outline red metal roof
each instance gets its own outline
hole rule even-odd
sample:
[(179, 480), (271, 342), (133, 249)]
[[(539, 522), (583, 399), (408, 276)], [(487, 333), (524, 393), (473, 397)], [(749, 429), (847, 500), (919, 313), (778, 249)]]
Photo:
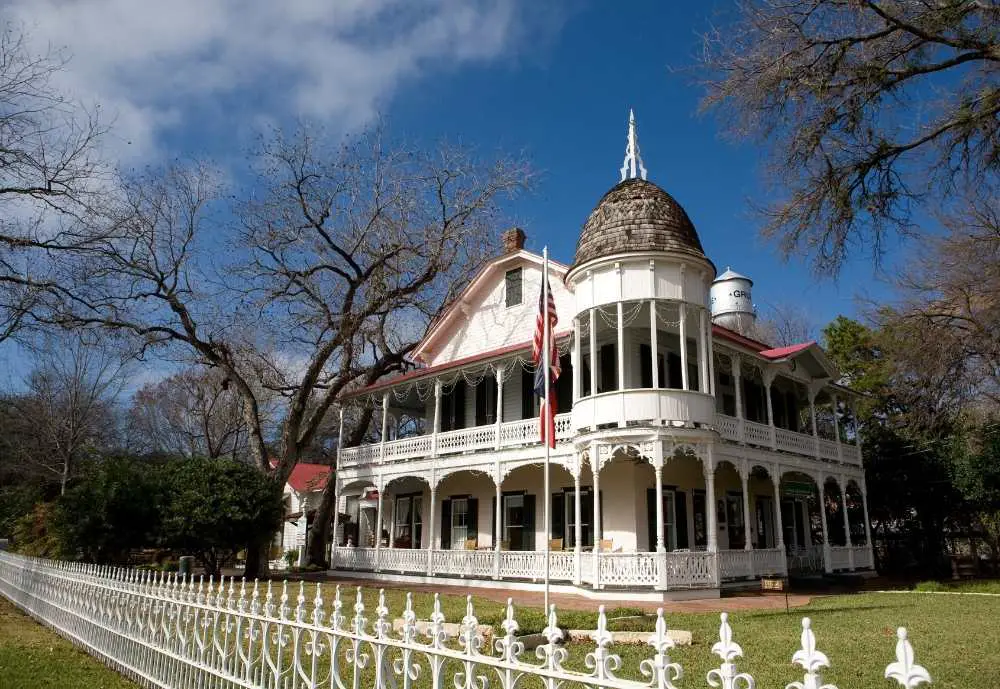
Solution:
[(795, 344), (783, 347), (765, 350), (758, 353), (763, 357), (774, 360), (788, 357), (805, 350), (813, 346), (818, 346), (814, 340), (808, 342)]
[(287, 483), (298, 492), (306, 492), (323, 490), (325, 487), (333, 468), (329, 465), (298, 462), (292, 470)]
[[(532, 344), (531, 340), (520, 343), (453, 360), (439, 365), (418, 368), (403, 374), (384, 379), (370, 385), (345, 393), (342, 398), (348, 398), (368, 393), (406, 381), (421, 378), (440, 371), (459, 367), (487, 360), (522, 350), (530, 349)], [(554, 334), (557, 339), (570, 335), (572, 331), (565, 331)]]
[(739, 344), (756, 352), (760, 352), (769, 348), (766, 344), (740, 334), (734, 331), (717, 324), (713, 323), (712, 328), (713, 334), (737, 344)]

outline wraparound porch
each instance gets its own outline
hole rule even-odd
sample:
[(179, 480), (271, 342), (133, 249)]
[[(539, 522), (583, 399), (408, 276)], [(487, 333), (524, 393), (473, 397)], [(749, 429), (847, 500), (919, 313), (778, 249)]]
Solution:
[[(809, 569), (823, 570), (824, 549), (820, 545), (788, 552), (778, 548), (747, 550), (649, 552), (621, 553), (554, 551), (548, 553), (549, 580), (554, 583), (601, 588), (644, 588), (662, 591), (717, 588), (727, 583), (770, 576), (787, 576), (789, 571), (803, 570), (804, 561), (809, 563)], [(546, 555), (544, 551), (440, 550), (381, 549), (354, 547), (337, 547), (333, 553), (333, 568), (341, 570), (450, 577), (499, 581), (541, 582), (545, 579)], [(830, 548), (833, 570), (847, 570), (852, 558), (856, 569), (871, 568), (870, 552), (866, 546), (835, 546)]]

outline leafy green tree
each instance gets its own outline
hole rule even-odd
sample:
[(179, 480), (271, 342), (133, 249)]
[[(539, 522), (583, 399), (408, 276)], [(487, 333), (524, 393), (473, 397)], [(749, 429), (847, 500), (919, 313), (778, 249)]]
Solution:
[(194, 556), (209, 574), (217, 574), (224, 563), (249, 544), (265, 545), (279, 526), (283, 512), (281, 488), (252, 466), (226, 459), (192, 458), (170, 462), (165, 472), (163, 485), (165, 493), (163, 506), (161, 539), (164, 546)]
[(155, 463), (128, 457), (113, 457), (92, 462), (83, 472), (80, 479), (58, 500), (53, 518), (53, 525), (69, 556), (103, 564), (108, 563), (125, 564), (133, 550), (154, 545), (160, 528), (161, 500), (160, 467)]

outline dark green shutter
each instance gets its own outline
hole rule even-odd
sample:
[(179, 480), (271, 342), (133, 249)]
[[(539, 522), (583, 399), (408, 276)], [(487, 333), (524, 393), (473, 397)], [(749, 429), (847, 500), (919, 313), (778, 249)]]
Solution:
[(640, 387), (645, 388), (653, 388), (651, 349), (651, 345), (640, 344)]
[(551, 508), (552, 510), (550, 539), (563, 539), (565, 548), (567, 542), (565, 538), (566, 534), (565, 523), (565, 494), (561, 492), (551, 494), (552, 499)]
[(560, 359), (561, 374), (556, 383), (556, 412), (558, 413), (571, 411), (572, 406), (572, 397), (573, 377), (574, 373), (570, 355), (562, 355)]
[(498, 532), (498, 526), (496, 518), (497, 502), (496, 496), (491, 498), (491, 521), (492, 543), (495, 549), (499, 541)]
[(599, 387), (598, 392), (608, 392), (618, 389), (617, 364), (617, 356), (616, 352), (617, 346), (614, 344), (606, 344), (600, 347), (599, 355), (600, 366)]
[(521, 419), (531, 419), (535, 414), (533, 384), (534, 375), (533, 371), (521, 369), (521, 400), (522, 404)]
[(524, 517), (522, 531), (523, 550), (530, 551), (535, 550), (535, 545), (536, 503), (535, 496), (526, 494), (524, 497)]
[(496, 419), (496, 401), (497, 389), (495, 377), (487, 374), (481, 382), (475, 386), (476, 403), (475, 416), (475, 425), (480, 426), (495, 423)]
[(466, 428), (466, 390), (467, 386), (464, 380), (460, 380), (456, 382), (453, 392), (453, 419), (452, 430), (456, 430)]
[(655, 553), (656, 549), (657, 527), (655, 517), (656, 512), (655, 505), (655, 488), (646, 488), (646, 494), (647, 516), (648, 538), (648, 550)]
[(677, 389), (681, 389), (683, 385), (682, 374), (681, 360), (679, 355), (673, 352), (669, 352), (667, 360), (668, 364), (668, 384), (670, 388)]
[(467, 506), (468, 513), (467, 522), (467, 538), (475, 539), (478, 547), (478, 498), (473, 498), (469, 497), (467, 501), (468, 505)]
[(685, 549), (689, 548), (687, 511), (686, 506), (686, 493), (679, 491), (675, 491), (675, 502), (677, 539), (677, 549)]
[(451, 548), (451, 499), (444, 499), (442, 503), (441, 532), (441, 549), (446, 550)]

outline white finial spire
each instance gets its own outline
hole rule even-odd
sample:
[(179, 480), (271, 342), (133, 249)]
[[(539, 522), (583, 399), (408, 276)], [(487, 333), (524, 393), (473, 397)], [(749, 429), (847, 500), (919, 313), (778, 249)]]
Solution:
[(643, 163), (639, 149), (634, 112), (631, 108), (630, 110), (627, 143), (623, 165), (620, 170), (621, 174), (621, 180), (632, 179), (639, 177), (645, 180), (647, 176), (647, 171)]

